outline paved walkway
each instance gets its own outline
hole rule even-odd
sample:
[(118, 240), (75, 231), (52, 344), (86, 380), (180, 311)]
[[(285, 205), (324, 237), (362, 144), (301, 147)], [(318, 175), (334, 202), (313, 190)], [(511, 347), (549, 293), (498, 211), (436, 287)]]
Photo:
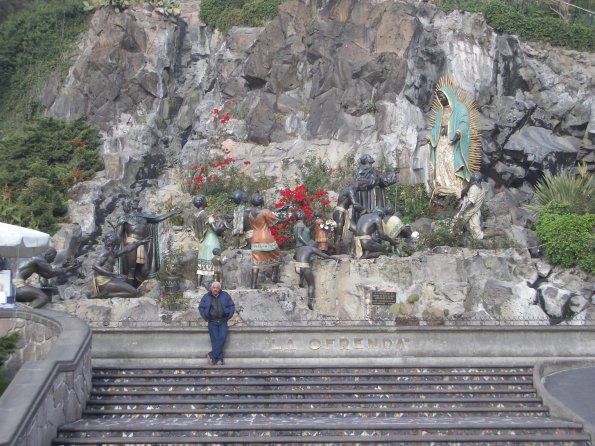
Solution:
[(595, 425), (595, 367), (585, 367), (557, 372), (545, 377), (543, 383), (547, 390), (556, 398), (563, 403), (569, 408), (591, 424)]

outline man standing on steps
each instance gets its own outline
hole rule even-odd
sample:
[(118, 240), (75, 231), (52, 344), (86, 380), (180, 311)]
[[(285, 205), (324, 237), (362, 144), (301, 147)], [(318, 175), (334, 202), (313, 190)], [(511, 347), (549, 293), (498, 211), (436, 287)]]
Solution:
[(228, 328), (227, 321), (232, 318), (235, 312), (235, 305), (230, 295), (221, 289), (221, 283), (216, 281), (211, 284), (210, 289), (202, 298), (198, 307), (201, 317), (208, 322), (208, 328), (212, 349), (207, 355), (209, 365), (224, 365), (224, 354), (223, 352), (228, 332)]

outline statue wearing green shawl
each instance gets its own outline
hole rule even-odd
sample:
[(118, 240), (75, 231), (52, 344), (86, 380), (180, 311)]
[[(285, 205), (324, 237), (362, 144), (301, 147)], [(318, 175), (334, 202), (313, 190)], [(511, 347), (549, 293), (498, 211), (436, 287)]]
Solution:
[(480, 161), (479, 136), (474, 127), (476, 120), (476, 110), (473, 104), (462, 91), (452, 85), (448, 79), (440, 80), (436, 90), (436, 95), (432, 109), (433, 116), (430, 120), (431, 126), (427, 141), (430, 147), (430, 160), (433, 168), (432, 177), (433, 195), (439, 196), (454, 195), (460, 199), (463, 188), (469, 181), (473, 173), (479, 170)]

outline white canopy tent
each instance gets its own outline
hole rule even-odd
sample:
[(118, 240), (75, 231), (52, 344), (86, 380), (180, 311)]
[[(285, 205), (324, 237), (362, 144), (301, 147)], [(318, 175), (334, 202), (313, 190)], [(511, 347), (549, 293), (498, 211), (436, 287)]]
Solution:
[(8, 224), (0, 222), (0, 256), (10, 258), (18, 258), (35, 256), (46, 250), (49, 246), (50, 235), (36, 230)]
[[(39, 254), (45, 251), (49, 246), (50, 235), (39, 231), (0, 222), (0, 257), (19, 259), (23, 257), (31, 257)], [(14, 290), (11, 283), (11, 277), (12, 275), (10, 270), (0, 270), (0, 307), (14, 307)]]

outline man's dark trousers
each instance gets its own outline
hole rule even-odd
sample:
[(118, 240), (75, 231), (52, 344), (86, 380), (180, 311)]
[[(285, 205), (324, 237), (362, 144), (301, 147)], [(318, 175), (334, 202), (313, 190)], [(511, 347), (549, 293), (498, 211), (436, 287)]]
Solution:
[(208, 324), (208, 329), (212, 347), (212, 350), (209, 354), (211, 358), (215, 361), (223, 361), (224, 359), (223, 351), (227, 336), (228, 328), (227, 321), (223, 321), (219, 322), (209, 321)]

